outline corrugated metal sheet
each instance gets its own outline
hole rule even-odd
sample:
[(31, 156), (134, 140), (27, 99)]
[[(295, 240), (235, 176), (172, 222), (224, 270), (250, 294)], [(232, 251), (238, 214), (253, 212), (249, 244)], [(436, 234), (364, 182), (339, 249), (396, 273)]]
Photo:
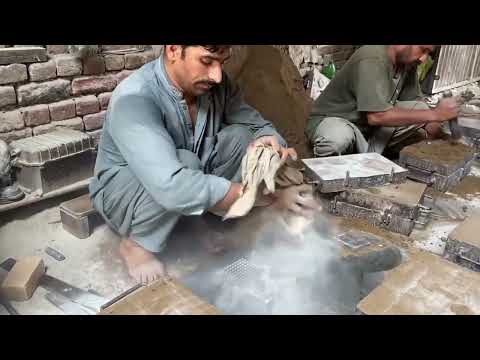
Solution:
[(432, 89), (432, 93), (436, 93), (467, 84), (476, 81), (480, 80), (480, 45), (442, 45), (439, 56), (435, 75), (435, 80)]

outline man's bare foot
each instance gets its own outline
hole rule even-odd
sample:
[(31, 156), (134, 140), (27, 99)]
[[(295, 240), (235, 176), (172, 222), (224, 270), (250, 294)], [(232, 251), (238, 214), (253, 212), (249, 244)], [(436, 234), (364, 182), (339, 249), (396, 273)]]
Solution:
[(135, 242), (129, 239), (125, 239), (121, 241), (119, 249), (120, 253), (126, 264), (130, 275), (140, 283), (147, 284), (156, 280), (166, 275), (165, 267), (154, 255), (154, 254), (146, 250)]

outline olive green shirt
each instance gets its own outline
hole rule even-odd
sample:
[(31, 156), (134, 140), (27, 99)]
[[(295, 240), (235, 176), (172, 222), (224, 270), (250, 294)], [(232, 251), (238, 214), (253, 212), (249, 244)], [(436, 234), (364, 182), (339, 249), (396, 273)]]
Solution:
[(362, 132), (367, 131), (370, 127), (367, 120), (366, 113), (387, 111), (393, 107), (397, 100), (404, 101), (419, 100), (422, 96), (418, 79), (416, 66), (401, 70), (395, 75), (393, 65), (387, 54), (387, 45), (365, 45), (358, 49), (345, 64), (332, 80), (323, 92), (314, 102), (307, 124), (306, 133), (309, 139), (313, 139), (315, 130), (320, 122), (326, 117), (339, 117), (350, 121), (359, 127)]

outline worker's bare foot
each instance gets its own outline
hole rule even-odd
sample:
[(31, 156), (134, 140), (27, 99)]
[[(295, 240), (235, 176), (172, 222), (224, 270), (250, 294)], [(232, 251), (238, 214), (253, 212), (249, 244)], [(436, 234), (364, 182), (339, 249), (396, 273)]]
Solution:
[(129, 239), (125, 239), (121, 241), (119, 251), (127, 266), (130, 275), (140, 283), (147, 284), (156, 280), (166, 275), (165, 267), (154, 255), (154, 254), (146, 250), (135, 242)]

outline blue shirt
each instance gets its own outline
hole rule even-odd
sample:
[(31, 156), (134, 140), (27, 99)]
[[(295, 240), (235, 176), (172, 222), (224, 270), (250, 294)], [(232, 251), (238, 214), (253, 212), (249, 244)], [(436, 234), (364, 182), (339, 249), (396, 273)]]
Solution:
[(198, 113), (194, 132), (186, 102), (181, 92), (175, 87), (167, 76), (162, 55), (160, 58), (143, 66), (118, 85), (111, 97), (98, 150), (94, 177), (89, 185), (92, 197), (102, 189), (104, 184), (116, 174), (121, 167), (128, 166), (152, 198), (168, 211), (176, 212), (185, 215), (192, 215), (204, 212), (224, 198), (230, 187), (230, 182), (226, 179), (188, 168), (178, 160), (176, 149), (185, 149), (197, 154), (203, 166), (214, 150), (214, 136), (226, 126), (234, 124), (242, 125), (250, 129), (255, 138), (274, 135), (284, 147), (285, 142), (270, 123), (263, 118), (260, 113), (244, 102), (238, 86), (233, 83), (224, 72), (221, 83), (211, 89), (208, 93), (198, 97)]

